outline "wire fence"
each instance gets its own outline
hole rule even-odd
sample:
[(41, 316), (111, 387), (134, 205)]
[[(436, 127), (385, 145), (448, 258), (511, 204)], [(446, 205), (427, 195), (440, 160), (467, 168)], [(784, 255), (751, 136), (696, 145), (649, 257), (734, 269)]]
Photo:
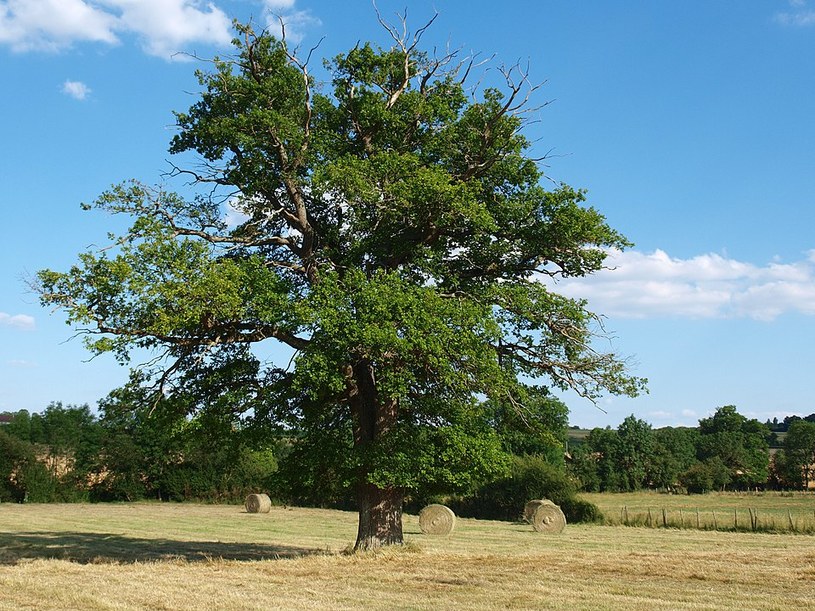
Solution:
[(625, 504), (616, 515), (606, 512), (605, 517), (605, 524), (638, 527), (689, 529), (741, 532), (755, 532), (815, 534), (815, 508), (812, 512), (794, 511), (790, 510), (782, 511), (761, 510), (751, 507), (721, 511), (711, 510), (690, 510), (661, 508), (631, 509)]

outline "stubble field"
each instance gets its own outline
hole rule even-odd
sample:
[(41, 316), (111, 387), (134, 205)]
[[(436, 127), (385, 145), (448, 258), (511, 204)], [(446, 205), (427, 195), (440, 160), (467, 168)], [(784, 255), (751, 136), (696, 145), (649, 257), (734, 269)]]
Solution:
[(246, 514), (242, 507), (145, 503), (106, 505), (0, 505), (0, 608), (5, 609), (471, 609), (773, 609), (808, 608), (815, 599), (815, 538), (807, 535), (728, 532), (617, 526), (569, 525), (561, 535), (539, 534), (526, 525), (460, 519), (452, 536), (441, 538), (421, 535), (416, 516), (405, 516), (406, 547), (376, 554), (348, 555), (343, 553), (355, 536), (356, 514), (338, 511), (274, 507), (269, 514)]

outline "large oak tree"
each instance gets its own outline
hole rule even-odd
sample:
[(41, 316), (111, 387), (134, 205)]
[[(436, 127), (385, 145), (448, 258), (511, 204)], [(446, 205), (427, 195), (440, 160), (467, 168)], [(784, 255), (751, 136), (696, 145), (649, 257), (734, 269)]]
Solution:
[[(494, 475), (503, 465), (501, 448), (483, 404), (501, 403), (524, 415), (526, 399), (553, 386), (593, 398), (604, 392), (635, 395), (645, 382), (629, 375), (618, 356), (596, 350), (593, 340), (602, 327), (583, 301), (562, 297), (543, 280), (584, 276), (601, 269), (607, 250), (629, 245), (584, 199), (583, 191), (546, 181), (523, 133), (533, 88), (519, 68), (503, 70), (502, 87), (479, 90), (468, 83), (475, 64), (452, 53), (440, 56), (420, 50), (421, 29), (414, 35), (381, 22), (394, 41), (388, 49), (363, 43), (325, 63), (330, 82), (320, 86), (287, 42), (238, 24), (234, 55), (212, 61), (210, 70), (200, 72), (201, 97), (187, 112), (179, 113), (171, 153), (195, 152), (200, 162), (174, 170), (199, 188), (193, 198), (130, 181), (101, 195), (94, 207), (133, 217), (132, 226), (104, 250), (83, 252), (69, 272), (41, 271), (39, 277), (42, 303), (62, 307), (94, 352), (112, 351), (124, 360), (135, 350), (154, 350), (157, 359), (141, 367), (139, 378), (152, 381), (159, 396), (195, 392), (201, 403), (241, 413), (255, 425), (273, 421), (295, 431), (300, 452), (345, 477), (354, 487), (359, 506), (358, 550), (402, 542), (402, 505), (405, 494), (418, 488), (459, 488)], [(294, 356), (270, 365), (258, 356), (269, 342), (286, 345)], [(226, 201), (243, 216), (238, 224), (226, 222), (222, 207)]]

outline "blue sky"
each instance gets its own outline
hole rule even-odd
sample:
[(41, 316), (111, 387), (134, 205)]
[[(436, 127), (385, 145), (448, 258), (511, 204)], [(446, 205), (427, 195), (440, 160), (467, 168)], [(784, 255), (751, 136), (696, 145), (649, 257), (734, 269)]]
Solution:
[[(614, 336), (613, 350), (630, 356), (633, 372), (650, 379), (650, 394), (636, 399), (605, 397), (597, 407), (566, 394), (573, 425), (615, 426), (632, 413), (656, 426), (694, 424), (723, 404), (735, 404), (742, 414), (762, 419), (815, 412), (811, 372), (815, 325), (815, 0), (581, 1), (378, 1), (379, 10), (388, 19), (408, 5), (408, 25), (420, 27), (438, 10), (439, 16), (425, 38), (427, 44), (495, 55), (484, 78), (488, 83), (501, 64), (528, 63), (532, 80), (545, 84), (535, 93), (542, 108), (527, 131), (536, 155), (550, 154), (545, 171), (552, 180), (587, 189), (590, 202), (636, 245), (627, 252), (610, 254), (614, 269), (584, 280), (561, 282), (556, 290), (588, 299)], [(186, 110), (195, 100), (197, 63), (189, 57), (227, 53), (232, 17), (275, 27), (273, 14), (282, 15), (290, 38), (307, 50), (323, 39), (315, 56), (332, 56), (363, 39), (388, 43), (369, 1), (245, 0), (0, 0), (0, 245), (0, 410), (42, 411), (51, 401), (92, 404), (126, 379), (126, 372), (107, 356), (91, 360), (60, 314), (42, 309), (24, 281), (39, 268), (66, 269), (88, 245), (101, 245), (118, 220), (79, 210), (111, 184), (129, 178), (158, 183), (169, 167), (167, 147), (174, 132), (172, 110)]]

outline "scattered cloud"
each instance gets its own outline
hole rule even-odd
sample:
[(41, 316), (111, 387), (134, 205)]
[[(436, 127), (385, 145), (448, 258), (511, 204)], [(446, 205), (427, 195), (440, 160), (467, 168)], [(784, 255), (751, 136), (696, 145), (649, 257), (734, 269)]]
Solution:
[(556, 291), (570, 297), (588, 299), (591, 308), (606, 315), (623, 318), (683, 317), (688, 318), (748, 318), (769, 321), (788, 311), (815, 316), (815, 251), (811, 251), (805, 259), (791, 263), (770, 262), (762, 267), (716, 254), (706, 254), (687, 259), (673, 258), (660, 249), (650, 253), (634, 251), (621, 252), (615, 250), (610, 252), (606, 263), (609, 268), (586, 278), (558, 280), (555, 284)]
[(789, 0), (788, 4), (791, 10), (779, 12), (775, 14), (775, 21), (783, 25), (789, 26), (802, 27), (815, 26), (815, 9), (808, 6), (806, 0)]
[(86, 99), (91, 92), (91, 89), (85, 84), (79, 81), (66, 80), (63, 84), (62, 91), (65, 94), (73, 98), (81, 101)]
[(297, 45), (304, 38), (306, 30), (321, 25), (320, 20), (315, 17), (307, 10), (299, 10), (295, 8), (295, 0), (264, 0), (264, 11), (268, 28), (270, 32), (279, 37), (282, 35), (281, 21), (285, 29), (286, 39)]
[(37, 368), (39, 364), (29, 361), (17, 359), (13, 359), (15, 360), (6, 361), (6, 365), (13, 368), (28, 369)]
[(197, 0), (100, 0), (105, 4), (120, 11), (119, 23), (123, 24), (123, 29), (137, 34), (141, 39), (144, 50), (149, 54), (169, 58), (180, 51), (184, 51), (186, 46), (195, 42), (224, 46), (229, 44), (233, 36), (232, 32), (231, 19), (220, 9), (211, 3), (205, 5)]
[[(202, 0), (0, 0), (0, 46), (6, 46), (17, 52), (40, 51), (55, 52), (69, 48), (78, 43), (91, 42), (112, 45), (121, 44), (123, 36), (135, 36), (146, 53), (168, 59), (185, 59), (179, 52), (187, 51), (195, 43), (219, 46), (228, 46), (233, 36), (231, 18), (215, 3)], [(296, 45), (300, 42), (309, 28), (321, 23), (310, 11), (298, 9), (295, 0), (252, 0), (260, 6), (269, 30), (278, 36), (282, 35), (281, 22), (285, 25), (286, 37)]]
[(294, 8), (295, 0), (265, 0), (264, 3), (268, 11), (276, 11), (280, 12), (284, 11), (288, 11)]
[(88, 3), (83, 0), (0, 0), (0, 44), (8, 45), (13, 50), (19, 52), (34, 50), (55, 51), (69, 46), (73, 43), (89, 41), (113, 44), (118, 40), (114, 32), (117, 20), (116, 16)]
[(231, 198), (224, 204), (224, 214), (222, 219), (229, 229), (233, 229), (252, 218), (244, 211), (238, 198)]
[[(654, 428), (669, 427), (674, 427), (695, 426), (701, 418), (696, 411), (686, 409), (676, 411), (670, 410), (658, 409), (646, 412), (644, 418), (647, 422), (651, 423)], [(712, 413), (702, 417), (709, 417)]]
[(145, 52), (168, 59), (192, 43), (227, 45), (232, 37), (230, 18), (216, 5), (195, 0), (0, 0), (0, 45), (5, 45), (17, 52), (34, 51), (59, 51), (81, 42), (96, 42), (113, 45), (121, 42), (120, 35), (129, 34), (138, 37)]
[(0, 311), (0, 327), (9, 327), (26, 330), (34, 329), (35, 325), (35, 319), (31, 316), (22, 314), (12, 315)]

